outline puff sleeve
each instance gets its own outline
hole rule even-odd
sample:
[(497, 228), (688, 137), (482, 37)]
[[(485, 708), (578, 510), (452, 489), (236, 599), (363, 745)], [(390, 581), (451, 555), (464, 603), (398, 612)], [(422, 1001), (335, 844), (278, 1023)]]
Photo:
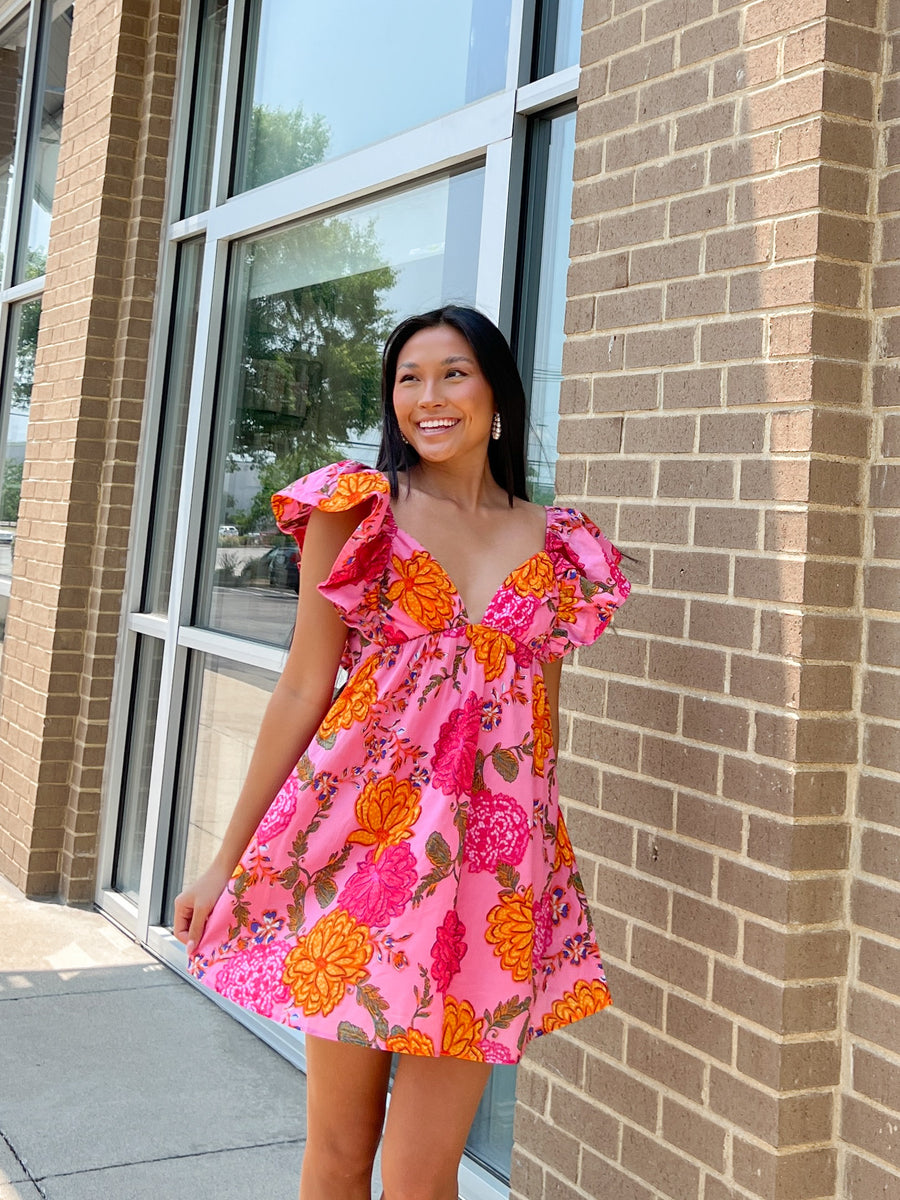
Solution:
[(363, 505), (368, 509), (354, 532), (342, 548), (327, 579), (320, 583), (318, 590), (337, 607), (349, 625), (359, 626), (360, 622), (354, 619), (370, 584), (382, 575), (388, 560), (391, 542), (384, 525), (389, 509), (389, 484), (381, 473), (357, 462), (345, 460), (317, 470), (287, 486), (272, 496), (272, 506), (278, 528), (296, 538), (301, 555), (311, 512), (315, 509), (326, 512), (341, 512)]
[(561, 657), (572, 648), (591, 644), (599, 638), (629, 594), (630, 584), (619, 568), (621, 553), (587, 516), (573, 509), (557, 509), (549, 530), (547, 550), (553, 563), (557, 582), (557, 592), (554, 621), (540, 657), (547, 660)]

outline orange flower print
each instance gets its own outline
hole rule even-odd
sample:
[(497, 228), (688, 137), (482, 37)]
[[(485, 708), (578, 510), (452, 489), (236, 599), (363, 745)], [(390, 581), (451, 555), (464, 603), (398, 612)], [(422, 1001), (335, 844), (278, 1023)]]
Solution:
[(319, 504), (320, 510), (328, 512), (340, 512), (354, 507), (375, 493), (384, 493), (389, 491), (389, 485), (386, 479), (379, 475), (367, 471), (342, 475), (330, 496), (323, 497)]
[(485, 933), (485, 939), (495, 947), (494, 954), (499, 957), (503, 969), (510, 971), (515, 982), (524, 982), (531, 979), (533, 967), (533, 948), (535, 928), (532, 887), (528, 886), (523, 893), (509, 893), (501, 895), (499, 904), (488, 912), (488, 927)]
[(467, 1000), (459, 1001), (448, 995), (445, 1001), (442, 1029), (442, 1055), (482, 1062), (485, 1054), (479, 1044), (485, 1020), (476, 1017), (472, 1006)]
[(510, 636), (497, 630), (481, 625), (467, 625), (466, 635), (473, 649), (476, 661), (484, 667), (486, 682), (499, 678), (505, 668), (507, 655), (515, 652), (515, 643)]
[(508, 582), (520, 596), (532, 595), (543, 598), (553, 587), (555, 582), (555, 575), (552, 562), (546, 554), (538, 554), (512, 572), (508, 578)]
[(560, 582), (558, 589), (557, 619), (564, 623), (571, 623), (575, 621), (578, 615), (576, 585), (566, 582)]
[(406, 614), (427, 630), (434, 631), (441, 629), (453, 615), (453, 590), (444, 571), (426, 551), (416, 551), (408, 560), (393, 554), (392, 564), (399, 578), (389, 587), (387, 594), (390, 602), (398, 602)]
[(290, 507), (296, 509), (299, 507), (297, 501), (289, 497), (276, 493), (271, 498), (271, 504), (276, 523), (281, 528), (284, 523), (285, 514)]
[(435, 1050), (433, 1042), (428, 1036), (413, 1028), (409, 1028), (405, 1033), (392, 1035), (386, 1039), (385, 1046), (388, 1051), (431, 1057), (435, 1057)]
[(575, 1021), (596, 1013), (611, 1003), (611, 999), (608, 987), (603, 981), (597, 980), (590, 982), (579, 980), (571, 992), (566, 992), (562, 998), (554, 1002), (550, 1013), (545, 1015), (542, 1024), (542, 1032), (546, 1033), (555, 1031)]
[(334, 1010), (349, 989), (368, 977), (367, 965), (373, 953), (368, 929), (343, 910), (335, 910), (320, 919), (286, 956), (282, 981), (289, 989), (294, 1003), (307, 1017), (319, 1014), (326, 1016)]
[(408, 780), (398, 780), (392, 777), (369, 781), (356, 801), (355, 809), (360, 828), (349, 834), (347, 841), (375, 847), (373, 861), (377, 861), (386, 847), (400, 844), (412, 836), (412, 829), (421, 814), (420, 791)]
[(553, 733), (551, 715), (546, 686), (539, 671), (535, 676), (532, 703), (533, 755), (533, 770), (536, 775), (543, 777), (547, 756), (553, 745)]
[(554, 874), (563, 867), (569, 868), (573, 866), (575, 861), (575, 855), (561, 811), (558, 816), (557, 835), (555, 847), (555, 857), (553, 867)]
[(363, 722), (378, 697), (376, 684), (373, 678), (377, 664), (374, 656), (367, 659), (349, 680), (337, 699), (332, 705), (322, 722), (317, 733), (317, 739), (323, 743), (341, 728), (348, 729), (356, 722)]

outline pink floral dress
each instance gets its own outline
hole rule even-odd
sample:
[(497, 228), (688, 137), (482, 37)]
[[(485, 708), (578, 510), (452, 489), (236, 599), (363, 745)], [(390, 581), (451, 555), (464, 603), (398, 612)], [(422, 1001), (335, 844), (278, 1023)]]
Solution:
[(361, 505), (367, 512), (319, 589), (336, 607), (349, 629), (344, 663), (350, 675), (307, 750), (270, 807), (209, 919), (189, 969), (207, 986), (245, 1008), (316, 1036), (398, 1052), (500, 1063), (516, 1063), (529, 1039), (601, 1010), (610, 998), (579, 875), (559, 807), (550, 713), (541, 665), (596, 640), (628, 593), (618, 552), (586, 517), (570, 509), (547, 508), (545, 546), (504, 579), (479, 624), (470, 622), (461, 597), (438, 562), (394, 522), (386, 477), (358, 463), (341, 461), (300, 479), (272, 499), (279, 525), (302, 545), (310, 510), (341, 511)]

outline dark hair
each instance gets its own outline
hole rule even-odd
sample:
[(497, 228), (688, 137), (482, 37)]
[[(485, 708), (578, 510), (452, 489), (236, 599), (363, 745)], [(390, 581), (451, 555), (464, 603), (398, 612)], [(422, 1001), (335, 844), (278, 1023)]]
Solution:
[(410, 337), (423, 330), (443, 326), (453, 327), (466, 339), (493, 394), (494, 403), (501, 420), (501, 437), (488, 443), (488, 462), (493, 479), (508, 492), (510, 507), (515, 496), (528, 501), (525, 458), (526, 402), (522, 382), (510, 348), (502, 333), (486, 316), (472, 308), (450, 305), (403, 320), (388, 336), (382, 358), (382, 394), (383, 426), (377, 468), (388, 476), (393, 498), (398, 494), (398, 471), (417, 464), (419, 456), (415, 449), (403, 441), (393, 404), (393, 389), (400, 352)]

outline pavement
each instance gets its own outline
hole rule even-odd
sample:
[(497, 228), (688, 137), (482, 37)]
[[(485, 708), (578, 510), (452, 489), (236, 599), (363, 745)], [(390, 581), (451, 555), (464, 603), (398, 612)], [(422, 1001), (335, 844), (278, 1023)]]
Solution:
[(0, 1200), (296, 1200), (305, 1126), (305, 1078), (296, 1069), (97, 912), (28, 899), (0, 877)]

